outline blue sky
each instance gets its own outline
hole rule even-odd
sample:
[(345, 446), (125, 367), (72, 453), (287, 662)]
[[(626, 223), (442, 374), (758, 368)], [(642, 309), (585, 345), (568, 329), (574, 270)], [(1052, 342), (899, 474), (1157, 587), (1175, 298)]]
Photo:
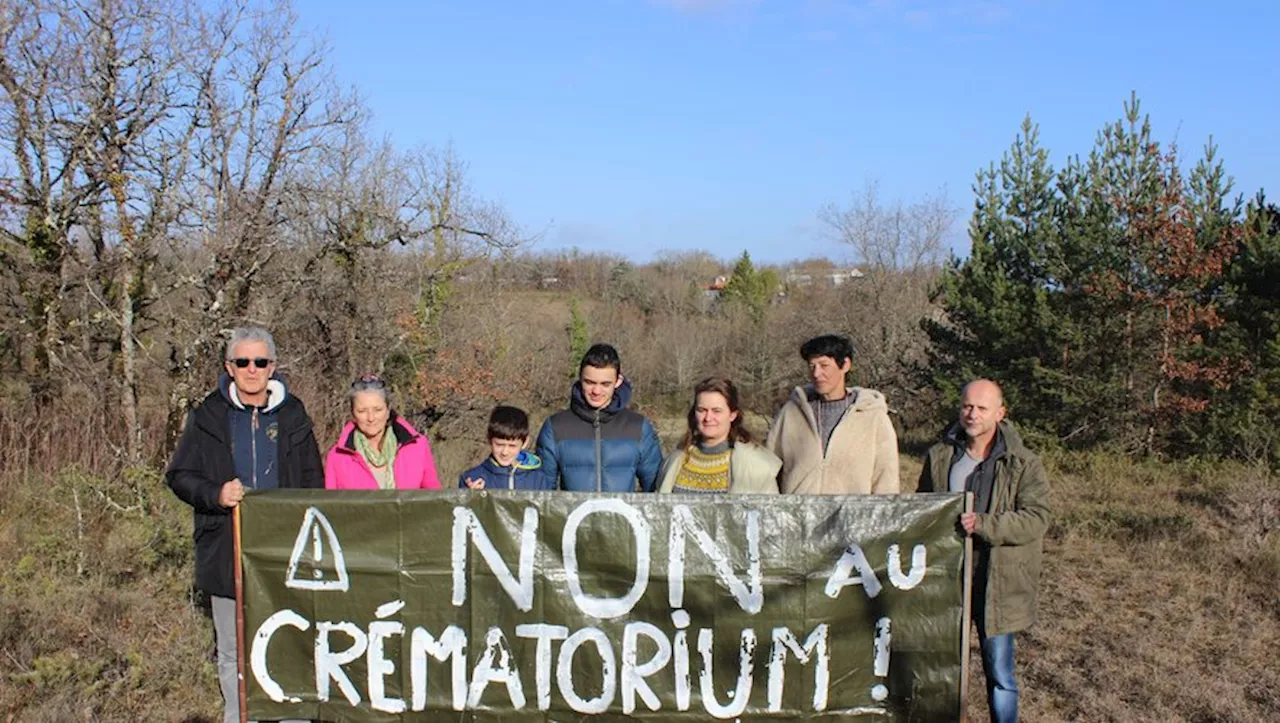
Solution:
[(1088, 153), (1098, 127), (1119, 117), (1131, 90), (1136, 90), (1161, 142), (1175, 140), (1189, 163), (1212, 133), (1238, 190), (1250, 196), (1261, 186), (1280, 196), (1280, 2), (1231, 2), (1052, 0), (460, 0), (402, 1), (300, 0), (300, 26), (328, 38), (338, 80), (357, 88), (375, 114), (374, 129), (401, 147), (454, 144), (478, 193), (501, 202), (526, 230), (542, 234), (538, 247), (614, 251), (643, 262), (660, 249), (705, 249), (726, 258), (748, 249), (759, 261), (778, 262), (820, 254), (843, 259), (847, 251), (824, 236), (815, 214), (825, 202), (841, 202), (874, 179), (885, 201), (916, 199), (943, 189), (959, 212), (951, 242), (963, 254), (973, 174), (1007, 150), (1025, 114), (1031, 113), (1057, 166), (1070, 153)]

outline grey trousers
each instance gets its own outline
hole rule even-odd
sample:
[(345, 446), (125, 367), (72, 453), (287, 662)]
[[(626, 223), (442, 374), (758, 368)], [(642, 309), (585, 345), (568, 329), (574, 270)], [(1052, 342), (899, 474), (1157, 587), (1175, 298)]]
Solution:
[[(223, 723), (240, 723), (239, 712), (239, 686), (237, 656), (236, 613), (236, 602), (234, 598), (211, 596), (211, 604), (217, 654), (217, 668), (220, 686), (224, 701)], [(305, 721), (285, 721), (281, 723), (305, 723)]]

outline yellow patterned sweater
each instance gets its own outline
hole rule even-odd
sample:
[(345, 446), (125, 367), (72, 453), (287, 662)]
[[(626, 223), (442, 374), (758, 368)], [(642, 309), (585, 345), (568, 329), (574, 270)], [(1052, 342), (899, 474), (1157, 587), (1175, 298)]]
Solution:
[(684, 462), (677, 474), (673, 490), (675, 492), (704, 493), (725, 493), (729, 491), (730, 481), (730, 460), (732, 449), (727, 441), (710, 448), (703, 448), (697, 444), (687, 448)]

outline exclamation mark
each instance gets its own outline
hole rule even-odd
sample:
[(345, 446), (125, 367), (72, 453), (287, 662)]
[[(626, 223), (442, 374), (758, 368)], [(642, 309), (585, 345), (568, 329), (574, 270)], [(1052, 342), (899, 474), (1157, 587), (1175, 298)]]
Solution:
[(312, 538), (314, 567), (313, 572), (314, 579), (322, 579), (324, 572), (320, 569), (323, 553), (319, 525), (314, 523), (312, 526)]
[[(876, 634), (874, 642), (874, 657), (873, 668), (875, 676), (883, 678), (888, 675), (890, 656), (890, 617), (881, 617), (876, 624)], [(888, 696), (888, 689), (882, 682), (872, 688), (871, 695), (874, 701), (884, 701)]]

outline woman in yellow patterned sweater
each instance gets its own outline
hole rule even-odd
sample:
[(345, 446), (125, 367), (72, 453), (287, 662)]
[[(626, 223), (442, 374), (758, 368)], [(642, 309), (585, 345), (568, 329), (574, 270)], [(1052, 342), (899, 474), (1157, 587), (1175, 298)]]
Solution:
[(659, 492), (778, 494), (777, 475), (782, 463), (780, 459), (764, 448), (754, 443), (742, 420), (737, 388), (729, 379), (711, 376), (695, 386), (693, 403), (688, 414), (688, 430), (678, 452), (669, 456), (664, 465)]

